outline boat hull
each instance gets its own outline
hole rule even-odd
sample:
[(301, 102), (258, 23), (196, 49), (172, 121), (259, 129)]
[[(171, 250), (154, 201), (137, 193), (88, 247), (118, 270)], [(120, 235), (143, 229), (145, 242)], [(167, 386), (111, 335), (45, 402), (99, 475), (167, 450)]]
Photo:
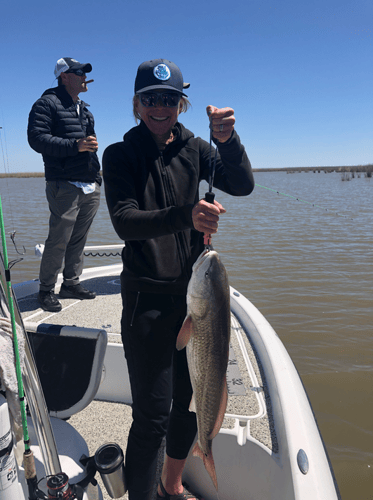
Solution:
[[(228, 385), (232, 392), (232, 404), (228, 407), (225, 422), (218, 435), (214, 438), (212, 448), (218, 480), (220, 500), (265, 500), (282, 498), (288, 500), (339, 500), (340, 496), (323, 442), (308, 398), (298, 373), (288, 353), (273, 328), (253, 304), (231, 287), (232, 337), (232, 350), (243, 355), (240, 362), (233, 359), (228, 371)], [(120, 320), (121, 304), (119, 278), (121, 265), (89, 269), (82, 277), (90, 287), (97, 287), (100, 292), (94, 301), (67, 301), (61, 313), (47, 317), (48, 322), (75, 321), (79, 317), (79, 326), (97, 328), (107, 325), (109, 340), (104, 361), (102, 381), (95, 396), (95, 400), (131, 405), (131, 396), (127, 369), (120, 338)], [(206, 500), (216, 500), (216, 491), (199, 457), (189, 456), (183, 477), (195, 491), (200, 492)], [(39, 323), (43, 321), (43, 311), (32, 311), (34, 298), (26, 299), (24, 311), (34, 317), (40, 315)], [(121, 422), (110, 422), (110, 412), (106, 411), (104, 420), (107, 430), (116, 425), (122, 426)], [(23, 295), (24, 287), (16, 287), (16, 291)], [(109, 296), (109, 301), (100, 306), (100, 300), (104, 301)], [(97, 317), (96, 311), (102, 311), (102, 317)], [(73, 307), (77, 308), (76, 315), (72, 316)], [(238, 375), (233, 369), (239, 369)], [(97, 324), (91, 323), (97, 319)]]

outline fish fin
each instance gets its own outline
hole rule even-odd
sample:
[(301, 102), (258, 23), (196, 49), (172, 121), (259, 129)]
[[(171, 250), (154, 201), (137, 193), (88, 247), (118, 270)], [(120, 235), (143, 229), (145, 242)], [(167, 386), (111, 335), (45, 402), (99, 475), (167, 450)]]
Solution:
[(178, 335), (176, 342), (176, 348), (177, 350), (181, 350), (186, 347), (188, 343), (192, 333), (193, 329), (192, 319), (190, 315), (188, 315), (185, 319)]
[(222, 425), (227, 405), (228, 397), (228, 393), (227, 382), (225, 378), (223, 385), (222, 397), (221, 398), (219, 410), (215, 424), (213, 429), (211, 433), (207, 438), (213, 440), (211, 439), (215, 438), (219, 431)]
[(191, 401), (189, 407), (189, 411), (192, 412), (196, 413), (196, 403), (194, 393), (193, 393)]
[(210, 450), (208, 454), (205, 454), (202, 450), (200, 446), (198, 441), (197, 441), (194, 447), (192, 452), (193, 456), (195, 456), (200, 457), (203, 461), (205, 468), (209, 475), (215, 487), (216, 491), (218, 491), (218, 486), (216, 473), (215, 468), (214, 460), (212, 455), (212, 451)]

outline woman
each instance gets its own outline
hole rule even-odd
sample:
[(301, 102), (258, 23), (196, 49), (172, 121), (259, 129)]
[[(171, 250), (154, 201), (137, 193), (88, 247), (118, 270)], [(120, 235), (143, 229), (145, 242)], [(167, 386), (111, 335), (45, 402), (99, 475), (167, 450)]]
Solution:
[[(122, 142), (108, 146), (103, 157), (103, 170), (106, 198), (112, 222), (117, 233), (126, 243), (123, 253), (122, 294), (123, 304), (122, 337), (130, 378), (133, 401), (133, 422), (129, 436), (126, 455), (126, 470), (130, 500), (146, 500), (151, 498), (155, 477), (157, 453), (162, 440), (166, 434), (166, 456), (157, 498), (177, 499), (196, 498), (185, 490), (182, 484), (182, 473), (188, 453), (196, 434), (196, 415), (188, 410), (192, 392), (187, 366), (185, 350), (178, 352), (175, 348), (176, 338), (186, 314), (186, 292), (193, 264), (204, 248), (203, 236), (217, 232), (219, 216), (226, 211), (216, 200), (213, 204), (199, 199), (199, 182), (209, 178), (209, 144), (191, 133), (178, 120), (179, 113), (186, 111), (190, 105), (184, 90), (190, 86), (184, 83), (181, 71), (174, 63), (162, 58), (145, 62), (139, 66), (135, 82), (134, 115), (141, 123), (126, 133)], [(230, 194), (239, 196), (251, 194), (254, 184), (250, 163), (234, 129), (234, 111), (230, 108), (219, 109), (208, 105), (207, 110), (214, 139), (218, 150), (214, 186)]]

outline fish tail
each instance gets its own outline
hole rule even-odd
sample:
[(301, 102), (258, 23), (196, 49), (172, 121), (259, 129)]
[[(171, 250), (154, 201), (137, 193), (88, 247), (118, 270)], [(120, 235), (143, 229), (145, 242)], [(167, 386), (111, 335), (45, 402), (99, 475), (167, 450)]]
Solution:
[(199, 441), (197, 441), (192, 451), (193, 456), (197, 456), (201, 458), (203, 461), (205, 468), (209, 475), (215, 487), (216, 491), (218, 491), (218, 487), (217, 478), (216, 474), (214, 461), (211, 450), (206, 454), (203, 452), (198, 442)]

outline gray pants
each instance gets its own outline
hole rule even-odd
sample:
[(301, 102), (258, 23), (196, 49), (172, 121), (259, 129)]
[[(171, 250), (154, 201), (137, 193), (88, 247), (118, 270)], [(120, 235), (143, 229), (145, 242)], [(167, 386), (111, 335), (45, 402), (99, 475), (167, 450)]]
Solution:
[(40, 268), (40, 291), (46, 291), (53, 290), (65, 259), (63, 274), (64, 284), (70, 286), (79, 284), (79, 278), (83, 269), (83, 252), (89, 230), (100, 203), (100, 186), (96, 184), (96, 190), (90, 194), (84, 194), (82, 190), (66, 181), (47, 181), (46, 186), (46, 195), (50, 208), (49, 233), (46, 241)]

